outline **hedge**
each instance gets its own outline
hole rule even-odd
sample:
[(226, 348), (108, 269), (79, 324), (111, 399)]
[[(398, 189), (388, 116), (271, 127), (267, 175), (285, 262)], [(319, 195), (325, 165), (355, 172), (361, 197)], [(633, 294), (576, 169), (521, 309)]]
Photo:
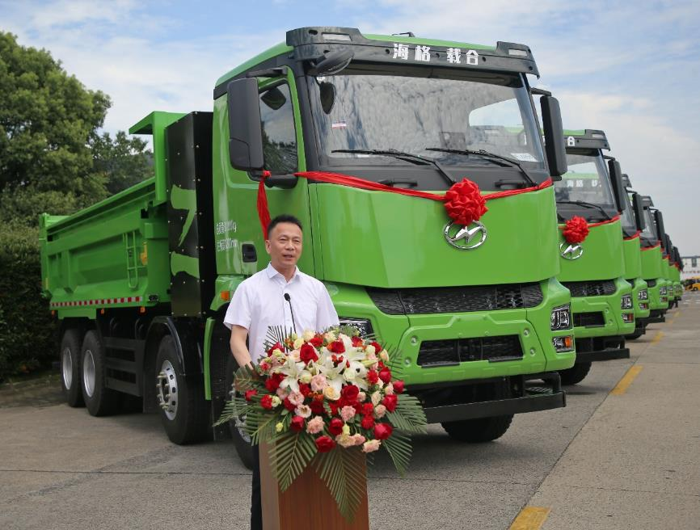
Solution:
[(0, 381), (15, 374), (24, 373), (48, 366), (52, 360), (57, 360), (57, 323), (51, 316), (48, 302), (41, 294), (41, 275), (38, 236), (38, 229), (19, 225), (13, 226), (7, 224), (0, 228)]

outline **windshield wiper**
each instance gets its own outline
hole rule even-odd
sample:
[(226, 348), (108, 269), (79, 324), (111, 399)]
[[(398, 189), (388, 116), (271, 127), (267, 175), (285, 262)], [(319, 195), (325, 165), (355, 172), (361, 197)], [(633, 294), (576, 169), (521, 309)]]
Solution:
[(556, 203), (559, 204), (573, 204), (585, 207), (597, 209), (605, 216), (605, 220), (611, 220), (612, 218), (604, 208), (596, 204), (584, 201), (578, 200), (558, 200), (557, 198)]
[(454, 184), (456, 181), (445, 169), (440, 163), (433, 159), (420, 157), (420, 156), (391, 149), (389, 150), (363, 149), (338, 149), (330, 151), (333, 153), (346, 153), (365, 154), (381, 156), (386, 156), (407, 161), (416, 164), (431, 165), (436, 168), (443, 178), (450, 184)]
[(516, 160), (481, 149), (481, 150), (456, 149), (444, 148), (436, 148), (430, 147), (425, 150), (455, 154), (459, 154), (467, 156), (473, 155), (502, 162), (501, 166), (508, 167), (514, 167), (520, 170), (521, 174), (525, 177), (530, 186), (535, 187), (537, 184), (521, 164)]

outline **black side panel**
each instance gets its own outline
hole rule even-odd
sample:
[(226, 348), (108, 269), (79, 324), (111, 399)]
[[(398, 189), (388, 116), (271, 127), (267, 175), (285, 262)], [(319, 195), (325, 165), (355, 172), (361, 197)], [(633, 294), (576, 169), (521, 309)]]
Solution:
[(212, 113), (193, 112), (166, 128), (166, 163), (168, 178), (168, 211), (172, 315), (177, 316), (204, 316), (211, 303), (214, 288), (215, 264), (213, 223), (211, 147), (212, 125)]

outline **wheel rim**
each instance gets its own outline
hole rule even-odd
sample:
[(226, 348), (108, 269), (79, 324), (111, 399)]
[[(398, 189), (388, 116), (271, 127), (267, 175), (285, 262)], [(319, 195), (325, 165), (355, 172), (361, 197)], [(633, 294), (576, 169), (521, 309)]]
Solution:
[(89, 398), (93, 396), (95, 388), (96, 375), (95, 360), (92, 351), (88, 349), (85, 351), (83, 361), (83, 381), (85, 391)]
[(245, 423), (246, 416), (242, 415), (234, 420), (234, 426), (237, 431), (239, 435), (246, 443), (251, 444), (251, 438), (246, 429), (246, 421)]
[(178, 389), (176, 372), (172, 364), (169, 360), (164, 360), (161, 366), (161, 369), (157, 377), (157, 383), (158, 397), (161, 408), (168, 420), (172, 420), (176, 417), (178, 405)]
[(67, 390), (70, 390), (72, 385), (73, 365), (72, 355), (70, 350), (71, 349), (67, 347), (62, 351), (61, 358), (62, 374), (64, 385)]

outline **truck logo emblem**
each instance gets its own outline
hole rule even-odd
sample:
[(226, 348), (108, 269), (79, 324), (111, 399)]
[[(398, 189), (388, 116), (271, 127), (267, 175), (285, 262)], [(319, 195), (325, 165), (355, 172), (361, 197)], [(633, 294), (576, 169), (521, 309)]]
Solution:
[(460, 250), (472, 250), (482, 246), (487, 237), (487, 230), (482, 223), (476, 221), (467, 226), (452, 223), (448, 223), (444, 229), (444, 235), (447, 242), (452, 246)]
[(562, 243), (560, 246), (560, 253), (561, 257), (567, 260), (573, 261), (579, 259), (583, 254), (584, 250), (579, 244), (575, 244)]

